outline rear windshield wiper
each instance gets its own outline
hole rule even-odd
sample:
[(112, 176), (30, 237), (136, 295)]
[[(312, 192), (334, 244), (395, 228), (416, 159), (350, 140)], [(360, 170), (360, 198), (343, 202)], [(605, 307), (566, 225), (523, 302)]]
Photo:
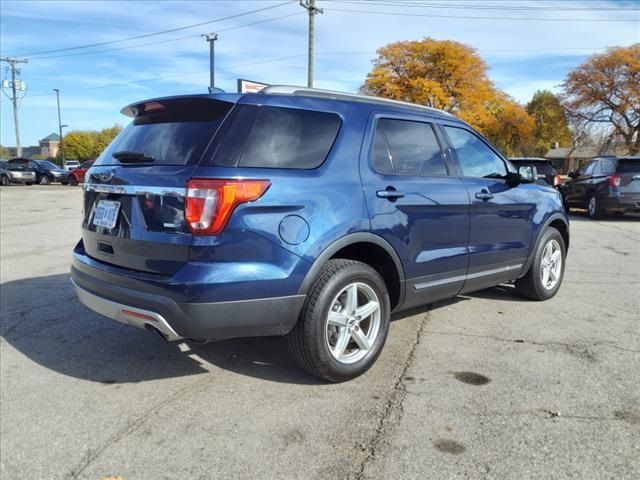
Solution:
[(152, 162), (156, 159), (152, 156), (147, 156), (144, 152), (130, 151), (118, 151), (112, 154), (113, 157), (123, 163), (136, 163), (138, 162), (143, 163)]

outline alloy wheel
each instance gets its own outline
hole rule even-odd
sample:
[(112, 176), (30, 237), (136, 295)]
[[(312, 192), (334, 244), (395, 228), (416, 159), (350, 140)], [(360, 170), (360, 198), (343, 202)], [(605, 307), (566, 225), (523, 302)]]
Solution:
[(554, 288), (559, 281), (562, 270), (562, 250), (557, 240), (551, 239), (546, 245), (543, 251), (540, 270), (541, 283), (545, 289), (550, 290)]
[(356, 282), (348, 285), (338, 293), (332, 302), (326, 321), (325, 336), (326, 343), (330, 352), (334, 359), (343, 364), (353, 364), (364, 358), (373, 347), (380, 330), (381, 316), (380, 302), (374, 290), (367, 284), (360, 282)]

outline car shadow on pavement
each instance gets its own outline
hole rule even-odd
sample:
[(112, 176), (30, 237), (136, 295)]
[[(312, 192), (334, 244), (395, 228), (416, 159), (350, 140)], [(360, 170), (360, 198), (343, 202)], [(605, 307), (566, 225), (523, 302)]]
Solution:
[[(324, 383), (297, 367), (290, 355), (285, 337), (242, 338), (203, 344), (192, 342), (167, 342), (160, 337), (97, 315), (79, 303), (72, 288), (68, 274), (22, 279), (0, 285), (0, 334), (8, 345), (38, 364), (60, 374), (106, 384), (132, 383), (200, 374), (215, 374), (218, 369), (275, 382), (316, 385)], [(392, 322), (470, 299), (468, 295), (455, 298), (393, 314)], [(508, 285), (476, 293), (471, 296), (509, 301), (521, 301)], [(11, 369), (15, 357), (8, 356), (5, 344), (2, 370)]]
[(97, 315), (79, 303), (74, 293), (67, 273), (45, 277), (22, 279), (0, 285), (0, 334), (6, 343), (3, 347), (3, 370), (12, 368), (15, 357), (7, 354), (7, 349), (12, 347), (31, 360), (60, 374), (106, 384), (139, 382), (199, 374), (215, 374), (217, 368), (270, 381), (300, 384), (318, 384), (323, 383), (299, 369), (289, 355), (285, 337), (244, 338), (205, 344), (190, 342), (167, 342), (160, 337)]

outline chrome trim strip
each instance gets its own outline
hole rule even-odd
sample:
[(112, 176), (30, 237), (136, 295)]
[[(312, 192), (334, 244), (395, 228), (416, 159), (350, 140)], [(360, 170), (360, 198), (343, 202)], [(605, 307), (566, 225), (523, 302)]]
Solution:
[(430, 281), (422, 282), (418, 284), (414, 285), (414, 289), (419, 290), (426, 288), (473, 279), (496, 274), (502, 273), (521, 268), (525, 264), (521, 263), (483, 271), (474, 273), (446, 278)]
[(88, 183), (84, 183), (84, 191), (92, 191), (101, 193), (105, 193), (129, 195), (146, 195), (146, 194), (167, 196), (184, 197), (186, 196), (186, 189), (181, 187), (177, 188), (154, 186), (117, 185)]
[[(71, 278), (71, 282), (74, 287), (79, 300), (84, 305), (95, 312), (119, 322), (143, 329), (146, 329), (146, 325), (150, 325), (160, 331), (168, 341), (174, 341), (182, 339), (170, 325), (166, 319), (158, 313), (122, 304), (103, 298), (88, 291), (78, 286)], [(127, 310), (137, 314), (153, 318), (154, 321), (123, 314), (123, 310)]]

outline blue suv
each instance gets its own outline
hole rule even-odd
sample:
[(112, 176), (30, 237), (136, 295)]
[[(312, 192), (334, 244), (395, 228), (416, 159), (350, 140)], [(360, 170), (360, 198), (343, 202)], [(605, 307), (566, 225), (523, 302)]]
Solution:
[(132, 104), (121, 111), (133, 119), (86, 173), (82, 238), (73, 251), (72, 280), (80, 301), (92, 310), (124, 323), (159, 333), (168, 340), (208, 341), (248, 336), (287, 335), (294, 358), (308, 372), (329, 381), (342, 381), (361, 375), (375, 362), (386, 340), (391, 313), (512, 281), (521, 295), (540, 301), (553, 297), (561, 285), (569, 239), (568, 221), (557, 189), (536, 184), (535, 168), (527, 165), (518, 171), (495, 147), (465, 123), (445, 112), (402, 102), (335, 92), (293, 87), (269, 87), (259, 93), (190, 95), (155, 99)]

